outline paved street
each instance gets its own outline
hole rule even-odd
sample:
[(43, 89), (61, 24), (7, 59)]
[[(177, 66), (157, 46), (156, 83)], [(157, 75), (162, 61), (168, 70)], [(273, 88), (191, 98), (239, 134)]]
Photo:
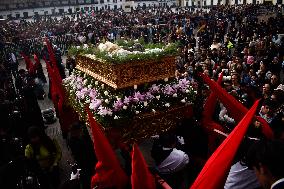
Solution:
[[(65, 141), (62, 136), (61, 133), (60, 125), (58, 119), (55, 123), (47, 125), (46, 131), (47, 135), (51, 137), (51, 138), (55, 138), (59, 143), (61, 147), (62, 151), (62, 158), (60, 162), (61, 174), (61, 181), (64, 181), (70, 177), (71, 169), (69, 165), (67, 164), (67, 160), (71, 162), (73, 162), (73, 159), (71, 153), (68, 148)], [(39, 100), (39, 105), (42, 111), (43, 110), (50, 108), (53, 108), (53, 104), (51, 100), (46, 96), (44, 100)], [(41, 61), (46, 78), (48, 78), (45, 64), (43, 60), (41, 60)], [(25, 64), (23, 60), (21, 60), (20, 63), (19, 69), (24, 68), (25, 70)], [(48, 94), (48, 84), (44, 86), (44, 91), (45, 89), (46, 94)], [(65, 61), (65, 56), (64, 58), (64, 63)]]

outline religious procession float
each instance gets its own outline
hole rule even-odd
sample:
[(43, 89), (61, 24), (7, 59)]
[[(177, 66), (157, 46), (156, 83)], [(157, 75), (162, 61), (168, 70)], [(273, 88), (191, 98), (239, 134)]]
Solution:
[(196, 88), (195, 84), (187, 79), (179, 79), (175, 78), (175, 73), (176, 67), (175, 60), (178, 52), (178, 48), (177, 44), (146, 44), (142, 45), (133, 41), (118, 41), (114, 43), (108, 42), (99, 44), (98, 47), (82, 46), (69, 49), (69, 53), (76, 56), (76, 68), (70, 76), (65, 79), (63, 83), (69, 96), (69, 103), (78, 113), (83, 120), (87, 121), (86, 106), (91, 110), (96, 119), (102, 126), (107, 135), (116, 129), (124, 142), (137, 141), (168, 130), (176, 126), (177, 122), (182, 119), (192, 115), (192, 104), (196, 96)]

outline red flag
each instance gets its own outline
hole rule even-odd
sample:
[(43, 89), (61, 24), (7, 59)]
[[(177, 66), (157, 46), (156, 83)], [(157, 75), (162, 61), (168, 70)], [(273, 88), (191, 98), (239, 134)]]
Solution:
[(119, 162), (110, 144), (105, 136), (102, 131), (99, 125), (93, 117), (93, 115), (87, 107), (87, 109), (88, 117), (93, 136), (94, 146), (95, 151), (98, 161), (98, 162), (96, 166), (96, 174), (93, 176), (91, 186), (92, 184), (92, 188), (95, 186), (99, 186), (99, 188), (103, 188), (114, 187), (120, 189), (124, 189), (128, 183), (128, 178), (127, 176), (121, 167)]
[[(241, 120), (242, 116), (243, 116), (247, 113), (248, 109), (242, 104), (239, 102), (231, 95), (215, 82), (213, 81), (207, 76), (201, 73), (202, 74), (200, 74), (203, 80), (209, 85), (211, 90), (217, 95), (219, 99), (225, 106), (231, 114), (233, 118), (237, 121)], [(257, 117), (258, 119), (262, 124), (262, 131), (264, 135), (268, 138), (273, 138), (273, 132), (269, 125), (268, 124), (264, 119), (259, 119), (259, 117)]]
[(132, 157), (132, 172), (131, 179), (132, 189), (154, 189), (156, 188), (155, 179), (153, 175), (151, 174), (149, 170), (146, 162), (144, 158), (137, 145), (138, 144), (134, 144), (133, 146)]
[(229, 170), (235, 155), (240, 144), (246, 132), (251, 121), (255, 114), (259, 101), (258, 99), (252, 107), (243, 118), (230, 134), (217, 149), (208, 160), (190, 189), (212, 189), (223, 188)]

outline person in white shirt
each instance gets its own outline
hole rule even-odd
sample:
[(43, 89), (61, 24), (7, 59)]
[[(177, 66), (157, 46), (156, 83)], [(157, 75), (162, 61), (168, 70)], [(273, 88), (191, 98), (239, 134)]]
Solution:
[(184, 141), (182, 137), (178, 137), (170, 133), (166, 133), (159, 136), (158, 140), (154, 141), (153, 147), (151, 153), (152, 157), (155, 161), (157, 173), (173, 188), (189, 188), (188, 177), (188, 173), (187, 169), (189, 162), (189, 158), (187, 154), (183, 151), (178, 148), (183, 148)]
[(156, 163), (156, 167), (159, 173), (164, 174), (169, 174), (178, 172), (182, 170), (186, 167), (189, 162), (189, 158), (187, 154), (181, 150), (177, 149), (177, 145), (183, 143), (183, 138), (181, 137), (176, 137), (175, 135), (169, 134), (164, 134), (160, 136), (159, 135), (159, 140), (154, 143), (152, 150), (152, 156)]
[(255, 189), (260, 187), (260, 184), (257, 179), (255, 172), (252, 170), (248, 169), (248, 167), (244, 165), (239, 161), (232, 165), (224, 187), (224, 189)]
[(17, 78), (18, 74), (18, 68), (19, 64), (16, 56), (14, 52), (12, 52), (9, 54), (9, 58), (10, 66), (9, 64), (12, 73), (15, 79)]
[(219, 50), (221, 46), (221, 44), (219, 43), (217, 43), (216, 39), (213, 39), (213, 42), (211, 46), (210, 47), (211, 50), (215, 49)]

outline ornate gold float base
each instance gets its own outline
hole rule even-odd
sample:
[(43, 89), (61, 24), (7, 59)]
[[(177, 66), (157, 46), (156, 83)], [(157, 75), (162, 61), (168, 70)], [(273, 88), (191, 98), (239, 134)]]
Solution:
[(76, 68), (82, 71), (100, 81), (116, 89), (120, 89), (129, 87), (141, 84), (155, 81), (173, 77), (175, 76), (175, 57), (165, 57), (158, 60), (129, 61), (131, 62), (118, 64), (103, 62), (96, 60), (90, 58), (82, 55), (76, 56)]
[[(190, 118), (193, 116), (192, 103), (184, 106), (173, 108), (166, 111), (161, 112), (149, 113), (134, 117), (133, 120), (128, 120), (128, 122), (116, 124), (114, 122), (114, 127), (109, 128), (104, 128), (105, 131), (108, 137), (113, 143), (118, 143), (112, 140), (119, 140), (120, 142), (124, 142), (129, 143), (138, 142), (146, 138), (150, 138), (151, 136), (160, 134), (169, 130), (175, 128), (178, 122), (185, 118)], [(113, 139), (117, 137), (118, 139)]]

